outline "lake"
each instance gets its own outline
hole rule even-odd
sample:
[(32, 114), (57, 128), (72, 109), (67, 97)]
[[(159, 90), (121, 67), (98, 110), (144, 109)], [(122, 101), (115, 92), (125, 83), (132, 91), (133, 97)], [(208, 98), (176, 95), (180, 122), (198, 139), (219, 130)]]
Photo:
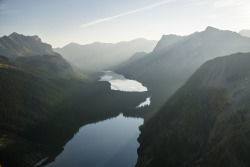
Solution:
[(137, 139), (140, 133), (138, 127), (143, 124), (143, 119), (139, 118), (131, 118), (125, 117), (121, 114), (114, 118), (99, 122), (87, 125), (82, 127), (76, 135), (65, 145), (64, 150), (60, 155), (56, 157), (55, 161), (47, 165), (46, 167), (68, 167), (70, 166), (77, 167), (131, 167), (135, 166), (137, 159), (137, 149), (139, 146)]
[[(69, 166), (80, 167), (134, 167), (137, 161), (137, 149), (139, 146), (137, 139), (140, 133), (139, 126), (143, 124), (143, 119), (139, 118), (124, 117), (121, 113), (120, 115), (114, 118), (99, 122), (83, 126), (68, 143), (64, 146), (64, 150), (60, 155), (56, 157), (55, 161), (45, 166), (48, 167), (67, 167)], [(148, 89), (140, 83), (134, 80), (130, 80), (119, 74), (117, 74), (111, 71), (103, 71), (104, 75), (100, 77), (100, 81), (105, 81), (111, 84), (110, 88), (111, 90), (127, 92), (144, 92)], [(150, 97), (145, 101), (138, 105), (138, 108), (150, 105)]]
[(143, 86), (140, 82), (134, 80), (126, 79), (123, 75), (117, 74), (111, 71), (103, 71), (104, 75), (102, 76), (101, 77), (99, 81), (106, 81), (110, 83), (111, 85), (111, 90), (115, 90), (129, 92), (143, 92), (147, 91), (147, 87)]
[[(100, 80), (98, 81), (105, 81), (110, 83), (111, 84), (110, 88), (112, 89), (110, 90), (115, 90), (127, 92), (143, 92), (148, 91), (147, 88), (148, 87), (143, 86), (140, 82), (133, 80), (126, 79), (124, 76), (113, 72), (114, 71), (103, 71), (104, 75), (100, 77)], [(141, 108), (147, 106), (149, 106), (151, 103), (150, 97), (149, 97), (145, 99), (147, 100), (139, 104), (136, 108)]]
[(138, 105), (136, 108), (141, 108), (147, 106), (149, 106), (151, 103), (150, 97), (146, 98), (146, 100)]

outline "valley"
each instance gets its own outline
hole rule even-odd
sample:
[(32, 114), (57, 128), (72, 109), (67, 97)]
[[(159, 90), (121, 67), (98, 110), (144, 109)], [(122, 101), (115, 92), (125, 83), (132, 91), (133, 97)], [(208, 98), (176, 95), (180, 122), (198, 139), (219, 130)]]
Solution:
[[(242, 34), (227, 30), (222, 30), (209, 26), (205, 30), (184, 36), (172, 35), (163, 35), (156, 45), (156, 41), (140, 39), (114, 44), (95, 43), (87, 45), (80, 45), (72, 43), (61, 48), (52, 49), (51, 45), (45, 43), (37, 36), (27, 36), (15, 33), (0, 38), (0, 164), (4, 167), (18, 166), (22, 167), (41, 166), (51, 167), (74, 166), (122, 166), (127, 167), (174, 166), (178, 167), (185, 166), (219, 166), (246, 167), (250, 165), (249, 159), (250, 141), (249, 117), (250, 105), (248, 101), (250, 97), (249, 79), (250, 75), (250, 38)], [(113, 57), (123, 54), (118, 60)]]

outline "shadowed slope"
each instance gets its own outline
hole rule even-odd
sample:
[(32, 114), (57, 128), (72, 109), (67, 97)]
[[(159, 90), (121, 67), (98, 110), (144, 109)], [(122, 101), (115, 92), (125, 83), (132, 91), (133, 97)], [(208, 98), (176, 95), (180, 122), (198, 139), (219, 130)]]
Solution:
[(182, 88), (179, 89), (164, 105), (159, 112), (141, 127), (142, 132), (139, 138), (140, 146), (137, 166), (198, 166), (204, 167), (215, 166), (246, 167), (250, 165), (249, 156), (250, 142), (250, 118), (250, 105), (248, 101), (250, 97), (250, 85), (249, 81), (250, 75), (250, 53), (245, 54), (240, 53), (233, 55), (214, 59), (203, 64), (191, 77)]

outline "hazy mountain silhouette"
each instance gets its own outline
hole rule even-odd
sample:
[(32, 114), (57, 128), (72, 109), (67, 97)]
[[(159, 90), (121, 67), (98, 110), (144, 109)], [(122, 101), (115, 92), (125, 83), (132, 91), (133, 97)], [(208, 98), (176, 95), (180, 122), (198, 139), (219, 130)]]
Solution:
[(78, 66), (79, 67), (87, 68), (96, 70), (100, 70), (107, 69), (129, 59), (131, 56), (137, 52), (151, 52), (155, 46), (157, 42), (157, 41), (142, 39), (136, 39), (134, 40), (125, 42), (121, 42), (114, 44), (108, 43), (104, 43), (96, 42), (91, 44), (83, 45), (78, 44), (74, 43), (71, 43), (67, 45), (62, 48), (55, 48), (54, 50), (62, 55), (62, 56)]
[(148, 54), (145, 52), (138, 52), (133, 55), (127, 60), (121, 63), (120, 64), (110, 68), (113, 70), (116, 70), (121, 68), (125, 68), (137, 60), (145, 56), (146, 55)]
[(250, 30), (242, 30), (238, 33), (241, 34), (243, 36), (250, 37)]
[(233, 55), (217, 58), (204, 63), (190, 78), (183, 87), (178, 90), (163, 106), (158, 113), (154, 116), (140, 128), (142, 132), (139, 138), (140, 145), (138, 162), (136, 166), (173, 166), (200, 166), (205, 167), (212, 166), (216, 167), (227, 166), (235, 167), (242, 166), (250, 166), (249, 158), (250, 150), (250, 146), (249, 142), (250, 136), (250, 105), (248, 101), (250, 98), (250, 53), (238, 53)]
[(148, 87), (150, 92), (152, 93), (152, 105), (157, 108), (161, 105), (179, 88), (180, 88), (196, 69), (204, 62), (219, 56), (227, 55), (238, 52), (250, 52), (250, 39), (242, 36), (235, 32), (221, 30), (211, 27), (207, 27), (205, 31), (199, 32), (186, 36), (181, 37), (174, 35), (169, 35), (163, 36), (152, 53), (150, 53), (136, 60), (126, 64), (126, 66), (118, 66), (114, 68), (117, 73), (123, 74), (128, 78), (136, 79)]

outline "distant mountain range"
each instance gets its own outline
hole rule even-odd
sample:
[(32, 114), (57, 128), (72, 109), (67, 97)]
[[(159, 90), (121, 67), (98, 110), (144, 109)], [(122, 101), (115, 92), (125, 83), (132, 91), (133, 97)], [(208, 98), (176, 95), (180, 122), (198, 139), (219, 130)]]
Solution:
[(250, 30), (242, 30), (238, 33), (241, 34), (243, 36), (250, 37)]
[(152, 107), (159, 108), (168, 98), (172, 96), (175, 91), (182, 86), (185, 82), (200, 65), (208, 60), (210, 60), (217, 57), (239, 52), (250, 52), (250, 38), (244, 37), (234, 32), (221, 30), (211, 27), (207, 27), (205, 31), (197, 32), (187, 36), (165, 35), (162, 38), (158, 43), (153, 52), (133, 61), (126, 63), (126, 62), (114, 68), (115, 71), (124, 75), (128, 78), (132, 78), (141, 82), (148, 87), (152, 95)]
[(74, 70), (70, 64), (59, 54), (53, 51), (51, 45), (42, 42), (42, 40), (37, 36), (25, 36), (21, 34), (15, 33), (13, 33), (8, 36), (3, 36), (0, 40), (0, 54), (27, 65), (32, 66), (34, 67), (61, 77), (69, 79), (74, 78), (82, 79), (86, 78), (85, 76), (75, 71)]
[(250, 165), (249, 157), (250, 153), (250, 146), (249, 142), (250, 136), (250, 105), (249, 101), (250, 97), (250, 53), (238, 53), (233, 55), (214, 59), (203, 64), (190, 78), (163, 106), (158, 113), (154, 116), (141, 127), (141, 134), (139, 138), (140, 146), (138, 151), (139, 157), (136, 167), (170, 166), (175, 167), (186, 166), (219, 167), (226, 166), (237, 167), (239, 166), (246, 167)]
[(119, 64), (126, 60), (128, 60), (131, 56), (137, 52), (151, 52), (154, 48), (157, 43), (158, 42), (153, 40), (139, 39), (135, 39), (135, 40), (124, 42), (120, 42), (115, 44), (107, 43), (103, 43), (97, 42), (90, 44), (86, 45), (82, 45), (74, 43), (71, 43), (67, 45), (62, 48), (54, 48), (54, 52), (55, 51), (61, 54), (64, 58), (77, 65), (78, 67), (83, 68), (95, 70), (104, 70)]

